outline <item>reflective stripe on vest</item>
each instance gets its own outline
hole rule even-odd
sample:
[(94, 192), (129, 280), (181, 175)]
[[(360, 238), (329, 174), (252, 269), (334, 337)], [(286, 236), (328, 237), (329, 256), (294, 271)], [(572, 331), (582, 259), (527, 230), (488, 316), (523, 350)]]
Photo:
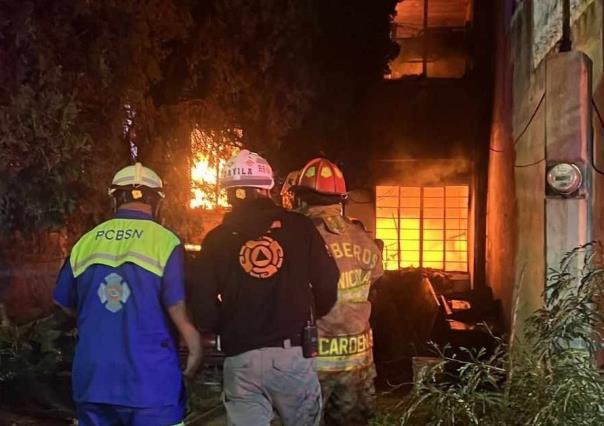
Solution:
[(178, 237), (168, 230), (155, 222), (148, 220), (116, 218), (106, 221), (84, 235), (76, 244), (72, 250), (70, 257), (70, 263), (75, 277), (79, 276), (90, 266), (94, 264), (101, 264), (116, 268), (126, 262), (134, 263), (142, 268), (159, 276), (163, 276), (165, 266), (174, 248), (180, 244)]
[(323, 336), (319, 337), (319, 354), (317, 358), (317, 369), (320, 371), (347, 371), (362, 368), (373, 364), (373, 354), (372, 350), (373, 344), (372, 330), (367, 331), (356, 335), (334, 336)]

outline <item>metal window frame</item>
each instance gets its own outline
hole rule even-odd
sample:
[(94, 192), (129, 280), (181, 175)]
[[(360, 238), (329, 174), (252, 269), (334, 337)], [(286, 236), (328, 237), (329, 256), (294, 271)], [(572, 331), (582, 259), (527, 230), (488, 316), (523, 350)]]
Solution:
[[(470, 209), (469, 202), (470, 196), (469, 192), (470, 188), (468, 184), (463, 185), (420, 186), (388, 185), (381, 185), (375, 186), (392, 187), (396, 187), (396, 191), (395, 195), (397, 199), (396, 205), (397, 215), (392, 218), (394, 223), (396, 235), (396, 254), (395, 258), (398, 269), (403, 268), (402, 263), (402, 256), (401, 233), (402, 231), (401, 214), (403, 194), (403, 188), (419, 188), (419, 225), (418, 229), (419, 235), (419, 267), (424, 267), (425, 225), (425, 188), (442, 188), (443, 192), (442, 199), (442, 226), (441, 230), (443, 234), (442, 239), (442, 268), (439, 269), (446, 272), (468, 272), (470, 267), (469, 262), (469, 223)], [(447, 252), (447, 243), (450, 242), (447, 238), (447, 231), (465, 231), (465, 236), (466, 250), (452, 250), (456, 253), (462, 252), (466, 254), (464, 262), (466, 266), (465, 271), (457, 270), (447, 270), (447, 263), (463, 263), (456, 260), (448, 261)], [(453, 218), (459, 221), (463, 220), (467, 223), (465, 229), (453, 229), (449, 230), (447, 227), (447, 204), (448, 198), (455, 199), (463, 198), (466, 200), (465, 207), (453, 207), (456, 209), (461, 209), (465, 208), (467, 211), (467, 217), (463, 218), (460, 216)], [(447, 187), (462, 186), (468, 188), (468, 193), (465, 197), (455, 196), (447, 197)], [(378, 238), (378, 219), (390, 219), (377, 216), (377, 208), (383, 208), (379, 203), (379, 198), (376, 188), (375, 207), (376, 211), (375, 234)]]

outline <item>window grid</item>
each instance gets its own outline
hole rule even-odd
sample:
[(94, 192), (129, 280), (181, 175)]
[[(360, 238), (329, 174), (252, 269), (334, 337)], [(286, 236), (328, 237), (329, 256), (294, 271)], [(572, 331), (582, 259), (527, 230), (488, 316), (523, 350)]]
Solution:
[(376, 189), (376, 237), (384, 240), (384, 266), (387, 270), (419, 266), (450, 271), (468, 271), (468, 248), (467, 243), (469, 186), (417, 187), (379, 186)]

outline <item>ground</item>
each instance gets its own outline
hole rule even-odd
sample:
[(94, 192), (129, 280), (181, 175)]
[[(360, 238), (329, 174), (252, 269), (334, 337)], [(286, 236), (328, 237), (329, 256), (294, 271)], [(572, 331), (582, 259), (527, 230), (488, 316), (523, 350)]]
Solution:
[(0, 410), (0, 426), (42, 426), (40, 425), (49, 426), (63, 426), (71, 424), (65, 421), (55, 421), (47, 419), (34, 418), (25, 416), (17, 415), (12, 414), (6, 411)]
[[(199, 410), (198, 414), (191, 416), (187, 422), (187, 426), (222, 426), (226, 425), (226, 419), (223, 407), (220, 401), (219, 393), (213, 392), (208, 392), (208, 398), (204, 400), (204, 410)], [(16, 415), (0, 410), (0, 426), (64, 426), (74, 424), (67, 421), (57, 421)], [(378, 393), (378, 410), (383, 413), (388, 412), (392, 413), (397, 411), (397, 404), (400, 403), (402, 394), (400, 391), (394, 392), (387, 392), (383, 391)], [(279, 422), (275, 421), (272, 426), (280, 426)]]

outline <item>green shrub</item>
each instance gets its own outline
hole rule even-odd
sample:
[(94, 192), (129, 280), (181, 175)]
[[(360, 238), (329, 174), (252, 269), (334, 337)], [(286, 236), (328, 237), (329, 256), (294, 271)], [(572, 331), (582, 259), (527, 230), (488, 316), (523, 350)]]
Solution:
[(58, 372), (59, 364), (68, 360), (71, 350), (63, 351), (59, 341), (64, 335), (60, 328), (62, 314), (56, 314), (39, 320), (21, 325), (16, 325), (4, 320), (0, 326), (0, 387), (6, 388), (15, 383), (19, 383), (34, 377), (40, 379), (51, 377)]
[(483, 350), (476, 352), (463, 349), (462, 356), (449, 355), (449, 350), (439, 350), (440, 362), (421, 371), (412, 394), (403, 403), (404, 414), (390, 424), (413, 425), (477, 425), (486, 426), (511, 425), (559, 426), (604, 425), (604, 378), (595, 363), (595, 355), (601, 343), (602, 316), (597, 305), (604, 292), (604, 270), (598, 265), (602, 252), (600, 244), (587, 244), (565, 255), (558, 270), (549, 274), (544, 293), (544, 306), (532, 314), (526, 323), (522, 335), (511, 342), (511, 347), (502, 341), (492, 355)]

